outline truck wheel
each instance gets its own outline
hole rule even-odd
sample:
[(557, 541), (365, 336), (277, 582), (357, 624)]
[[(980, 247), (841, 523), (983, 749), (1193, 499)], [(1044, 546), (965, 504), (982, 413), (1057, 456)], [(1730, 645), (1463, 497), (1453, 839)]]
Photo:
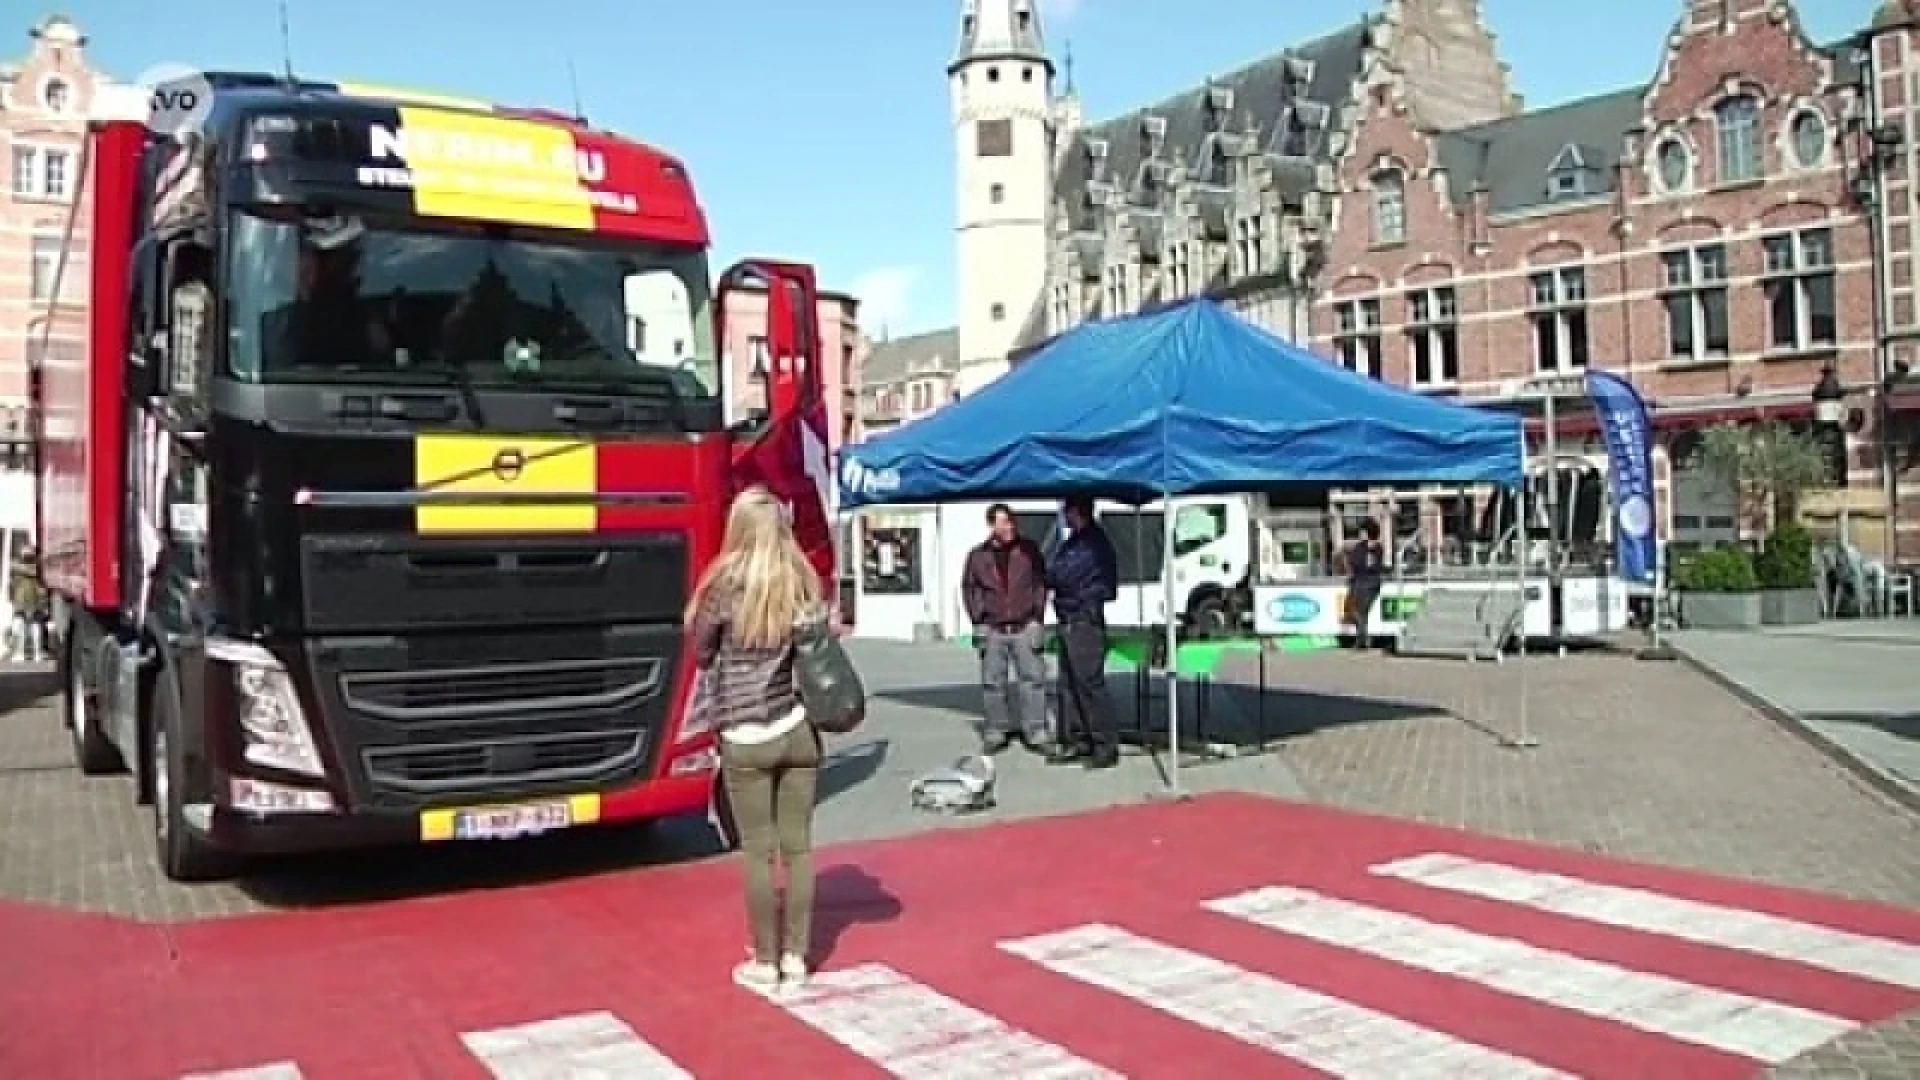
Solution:
[(1223, 636), (1230, 630), (1230, 621), (1224, 598), (1217, 594), (1209, 593), (1194, 600), (1190, 606), (1187, 618), (1189, 629), (1196, 638), (1205, 639)]
[(184, 751), (175, 745), (176, 707), (163, 685), (154, 687), (153, 724), (149, 742), (153, 819), (156, 854), (164, 874), (175, 882), (198, 882), (230, 877), (234, 868), (232, 860), (209, 845), (184, 819)]
[(63, 700), (64, 723), (69, 732), (77, 765), (84, 775), (95, 776), (122, 771), (125, 767), (119, 751), (100, 728), (95, 699), (89, 694), (86, 684), (83, 657), (75, 643), (77, 636), (70, 633), (62, 667), (65, 674)]

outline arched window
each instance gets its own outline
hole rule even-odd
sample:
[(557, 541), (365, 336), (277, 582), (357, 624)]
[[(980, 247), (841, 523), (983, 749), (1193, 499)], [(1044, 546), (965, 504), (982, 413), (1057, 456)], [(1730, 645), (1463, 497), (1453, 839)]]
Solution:
[(1372, 182), (1373, 194), (1373, 221), (1374, 243), (1384, 245), (1405, 243), (1406, 237), (1405, 178), (1398, 169), (1385, 169), (1375, 174)]
[(1759, 102), (1749, 94), (1726, 98), (1715, 107), (1715, 117), (1718, 145), (1718, 179), (1721, 184), (1733, 184), (1756, 179), (1761, 176), (1762, 164), (1759, 131)]

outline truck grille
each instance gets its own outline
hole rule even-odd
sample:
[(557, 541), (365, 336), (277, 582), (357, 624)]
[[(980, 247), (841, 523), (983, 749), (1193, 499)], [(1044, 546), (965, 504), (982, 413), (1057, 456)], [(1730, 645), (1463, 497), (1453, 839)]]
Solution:
[(461, 723), (498, 716), (627, 708), (660, 691), (664, 667), (657, 657), (598, 659), (592, 660), (551, 661), (395, 672), (352, 672), (339, 675), (340, 693), (349, 708), (404, 726), (454, 722)]
[(387, 811), (409, 811), (457, 800), (463, 804), (542, 797), (547, 794), (630, 785), (645, 777), (670, 737), (676, 673), (683, 654), (684, 634), (678, 620), (581, 628), (517, 627), (505, 632), (490, 626), (408, 635), (342, 635), (309, 638), (314, 691), (354, 804)]
[(475, 743), (370, 748), (363, 753), (369, 775), (377, 784), (392, 789), (423, 794), (496, 782), (555, 781), (589, 777), (639, 760), (645, 749), (645, 734), (632, 732), (585, 732), (504, 738)]

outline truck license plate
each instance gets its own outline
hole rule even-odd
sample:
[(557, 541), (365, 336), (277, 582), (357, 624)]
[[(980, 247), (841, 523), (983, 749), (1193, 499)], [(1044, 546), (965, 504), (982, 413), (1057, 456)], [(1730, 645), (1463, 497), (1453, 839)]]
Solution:
[(456, 812), (454, 819), (454, 838), (459, 839), (507, 839), (535, 835), (553, 830), (566, 828), (574, 823), (570, 805), (566, 802), (478, 808)]

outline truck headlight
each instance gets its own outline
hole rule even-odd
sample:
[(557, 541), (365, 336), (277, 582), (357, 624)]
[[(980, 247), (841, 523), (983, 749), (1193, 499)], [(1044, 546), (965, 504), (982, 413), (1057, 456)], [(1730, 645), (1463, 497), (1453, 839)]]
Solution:
[(256, 765), (314, 777), (324, 776), (324, 765), (291, 681), (283, 665), (264, 648), (256, 644), (228, 639), (209, 639), (206, 648), (208, 657), (231, 666), (238, 722), (243, 736), (245, 760)]

